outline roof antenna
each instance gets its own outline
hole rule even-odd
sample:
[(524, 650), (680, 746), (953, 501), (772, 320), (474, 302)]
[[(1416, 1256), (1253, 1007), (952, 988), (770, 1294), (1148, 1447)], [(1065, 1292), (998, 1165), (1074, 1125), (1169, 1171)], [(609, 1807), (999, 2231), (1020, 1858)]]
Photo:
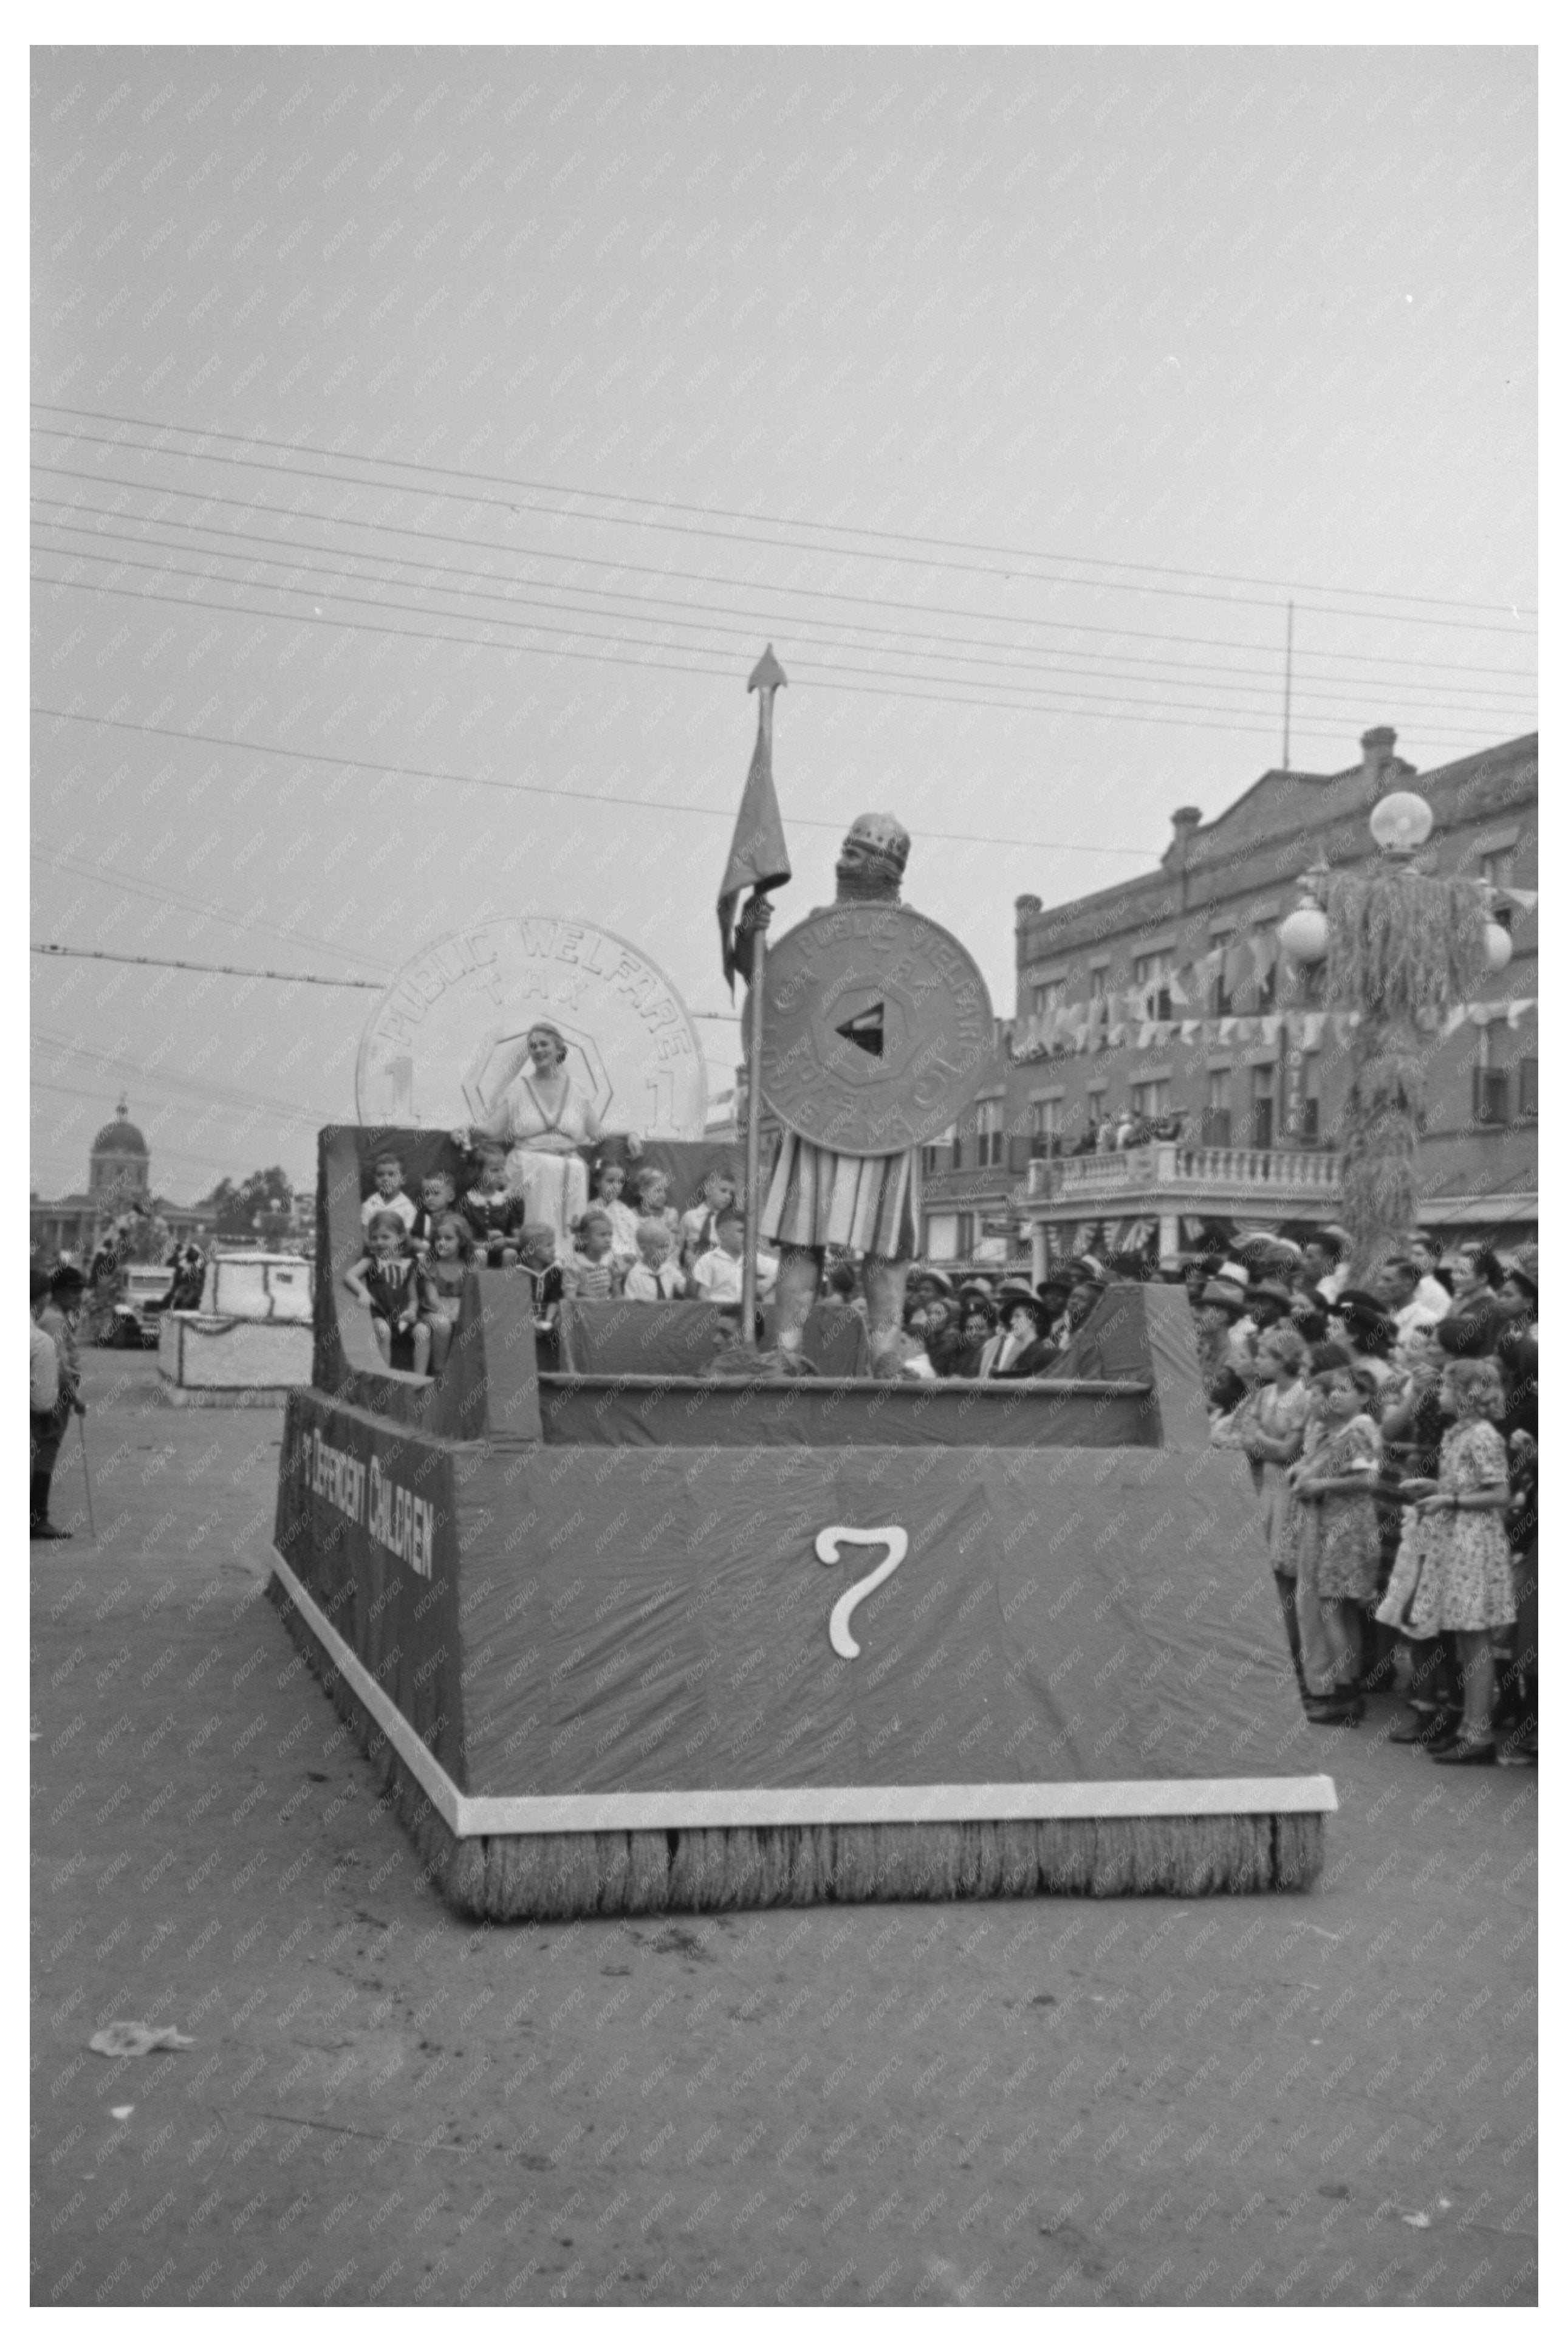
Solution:
[(1293, 600), (1287, 604), (1287, 632), (1284, 689), (1282, 768), (1288, 771), (1290, 767), (1290, 738), (1293, 631)]

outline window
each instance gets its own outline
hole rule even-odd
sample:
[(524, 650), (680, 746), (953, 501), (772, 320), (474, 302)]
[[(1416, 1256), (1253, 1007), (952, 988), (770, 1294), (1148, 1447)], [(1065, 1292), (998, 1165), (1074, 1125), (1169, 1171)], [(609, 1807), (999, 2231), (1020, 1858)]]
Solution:
[(972, 1252), (976, 1236), (976, 1218), (973, 1213), (960, 1213), (956, 1220), (956, 1255), (961, 1259), (967, 1259)]
[(1101, 963), (1092, 968), (1090, 973), (1090, 1000), (1092, 1003), (1103, 1003), (1108, 993), (1109, 963)]
[(1318, 1143), (1321, 1134), (1320, 1087), (1321, 1084), (1321, 1055), (1308, 1054), (1303, 1055), (1299, 1130), (1299, 1140), (1309, 1143)]
[(1031, 1011), (1035, 1019), (1040, 1020), (1061, 1008), (1066, 1000), (1066, 982), (1063, 978), (1035, 983), (1031, 992)]
[(1519, 1105), (1518, 1115), (1521, 1119), (1537, 1119), (1539, 1115), (1538, 1107), (1538, 1057), (1522, 1057), (1519, 1066)]
[(1271, 1065), (1254, 1067), (1251, 1129), (1252, 1149), (1268, 1150), (1273, 1141), (1275, 1072)]
[(1138, 1116), (1151, 1119), (1164, 1113), (1169, 1107), (1170, 1081), (1166, 1078), (1153, 1078), (1134, 1083), (1131, 1088), (1132, 1108)]
[(1225, 1017), (1232, 1012), (1231, 994), (1226, 973), (1226, 960), (1234, 943), (1231, 934), (1220, 934), (1213, 939), (1211, 950), (1220, 959), (1210, 981), (1208, 995), (1208, 1011), (1213, 1017)]
[(977, 1144), (977, 1167), (1001, 1166), (1004, 1158), (1003, 1102), (998, 1098), (981, 1102), (977, 1108), (976, 1131)]
[(1159, 951), (1136, 957), (1134, 961), (1133, 972), (1134, 989), (1145, 992), (1145, 1017), (1153, 1020), (1168, 1021), (1172, 1016), (1172, 1004), (1169, 987), (1172, 968), (1170, 951)]
[[(1512, 878), (1513, 852), (1511, 846), (1483, 853), (1478, 860), (1478, 869), (1481, 877), (1497, 891), (1510, 886)], [(1515, 910), (1511, 904), (1504, 899), (1492, 908), (1492, 918), (1502, 929), (1511, 931)]]
[(1489, 1067), (1483, 1064), (1476, 1066), (1473, 1072), (1473, 1119), (1478, 1126), (1499, 1126), (1506, 1124), (1508, 1119), (1508, 1072), (1504, 1069)]
[(1211, 1070), (1207, 1075), (1207, 1098), (1202, 1116), (1202, 1142), (1209, 1147), (1228, 1148), (1231, 1141), (1230, 1075), (1229, 1070)]
[(1047, 1139), (1060, 1135), (1061, 1105), (1060, 1099), (1053, 1098), (1047, 1100), (1037, 1100), (1031, 1103), (1030, 1112), (1031, 1133), (1036, 1137)]

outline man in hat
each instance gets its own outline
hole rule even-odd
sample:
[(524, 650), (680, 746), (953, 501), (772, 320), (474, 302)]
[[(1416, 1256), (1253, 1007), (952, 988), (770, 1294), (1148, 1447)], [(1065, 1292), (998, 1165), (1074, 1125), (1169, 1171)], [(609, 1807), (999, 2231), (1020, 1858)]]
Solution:
[(50, 1409), (31, 1417), (30, 1537), (42, 1540), (68, 1539), (68, 1531), (55, 1528), (48, 1516), (49, 1492), (56, 1460), (71, 1413), (86, 1414), (80, 1396), (81, 1372), (75, 1326), (86, 1286), (78, 1268), (61, 1264), (48, 1280), (47, 1296), (41, 1297), (34, 1287), (33, 1320), (54, 1348), (57, 1370), (56, 1402)]
[[(843, 1154), (810, 1141), (786, 1126), (760, 1222), (761, 1237), (777, 1244), (779, 1257), (776, 1298), (778, 1362), (787, 1373), (809, 1370), (802, 1349), (805, 1325), (816, 1297), (829, 1244), (862, 1253), (873, 1373), (896, 1379), (903, 1370), (904, 1297), (918, 1233), (917, 1151), (907, 1149), (879, 1156)], [(854, 819), (836, 860), (836, 905), (898, 904), (912, 837), (894, 815), (870, 812)], [(737, 933), (736, 966), (750, 980), (753, 934), (768, 929), (773, 911), (768, 899), (749, 899)]]

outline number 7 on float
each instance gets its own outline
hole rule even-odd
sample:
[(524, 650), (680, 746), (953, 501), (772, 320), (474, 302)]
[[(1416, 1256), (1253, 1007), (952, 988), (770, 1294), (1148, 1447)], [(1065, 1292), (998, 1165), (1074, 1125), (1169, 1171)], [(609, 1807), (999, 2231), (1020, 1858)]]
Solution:
[(887, 1546), (887, 1556), (882, 1562), (841, 1594), (829, 1616), (829, 1636), (831, 1647), (840, 1657), (852, 1660), (861, 1654), (860, 1646), (849, 1631), (849, 1621), (855, 1608), (894, 1572), (908, 1552), (907, 1530), (895, 1525), (869, 1530), (835, 1525), (822, 1529), (814, 1539), (818, 1559), (830, 1566), (838, 1563), (841, 1544)]

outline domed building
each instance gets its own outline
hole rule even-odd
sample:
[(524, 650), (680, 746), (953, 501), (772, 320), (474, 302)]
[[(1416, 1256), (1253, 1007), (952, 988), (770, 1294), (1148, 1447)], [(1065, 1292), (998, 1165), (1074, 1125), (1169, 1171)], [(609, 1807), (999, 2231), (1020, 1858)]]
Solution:
[(116, 1107), (115, 1118), (99, 1129), (93, 1141), (89, 1157), (88, 1194), (106, 1205), (122, 1199), (146, 1200), (149, 1192), (150, 1151), (141, 1130), (129, 1119), (127, 1100), (122, 1096)]
[(87, 1189), (53, 1200), (30, 1194), (30, 1242), (35, 1257), (47, 1265), (64, 1254), (84, 1268), (118, 1218), (134, 1213), (152, 1214), (167, 1227), (172, 1244), (208, 1238), (215, 1228), (215, 1213), (209, 1200), (185, 1207), (151, 1192), (151, 1150), (142, 1131), (130, 1118), (128, 1102), (122, 1094), (112, 1118), (98, 1130), (89, 1149)]

